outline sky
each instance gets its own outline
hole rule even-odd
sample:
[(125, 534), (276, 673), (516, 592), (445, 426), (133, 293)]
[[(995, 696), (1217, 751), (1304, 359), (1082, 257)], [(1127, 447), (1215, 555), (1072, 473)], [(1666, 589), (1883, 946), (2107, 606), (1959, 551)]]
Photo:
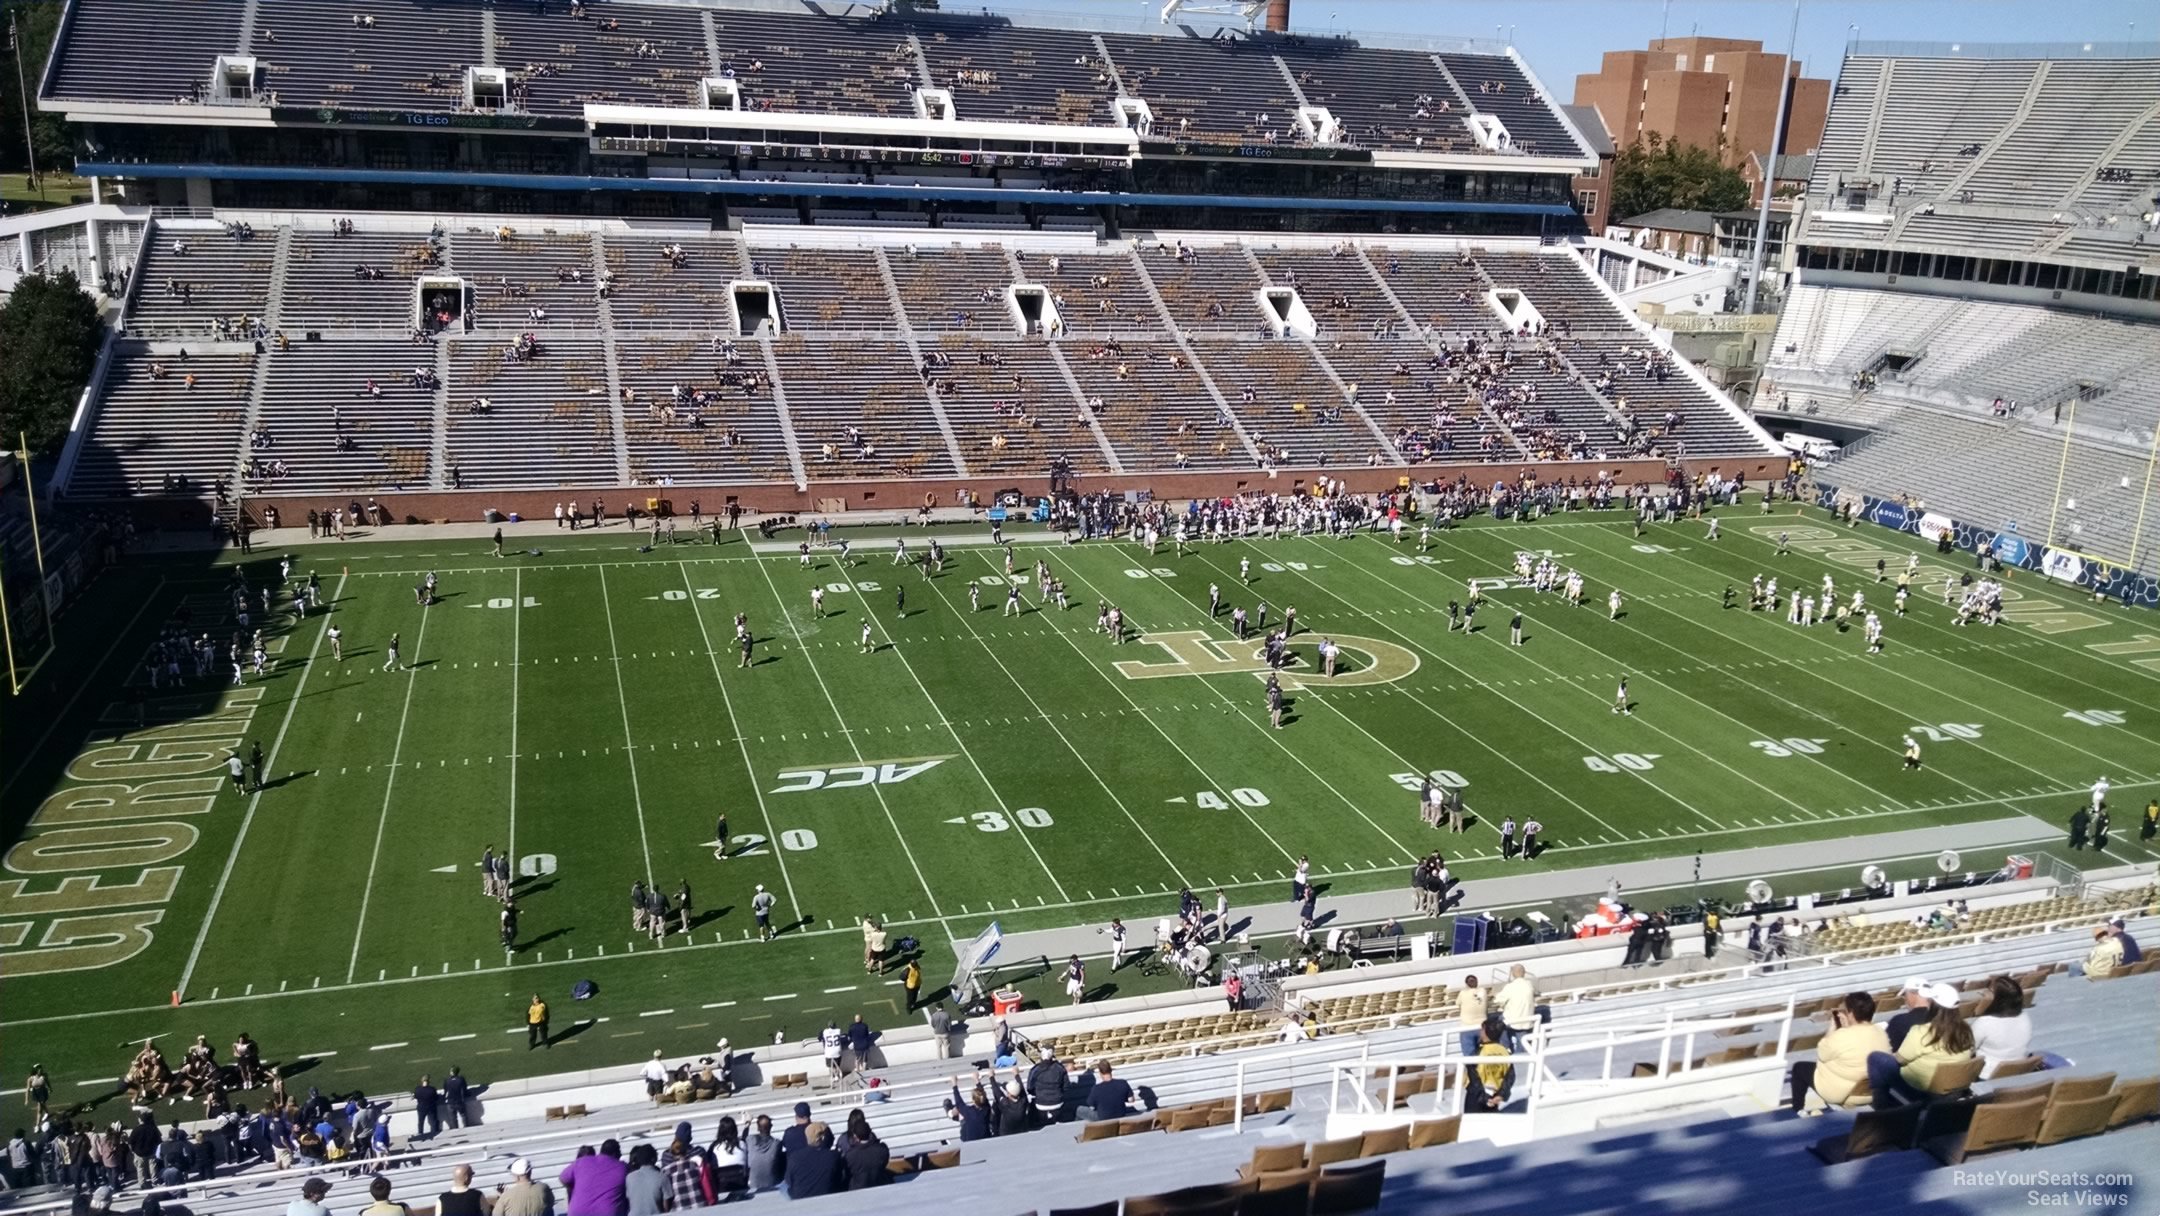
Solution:
[[(1571, 100), (1576, 75), (1597, 71), (1604, 50), (1639, 49), (1659, 33), (1757, 39), (1773, 52), (1784, 50), (1791, 26), (1792, 4), (1776, 0), (1421, 0), (1292, 0), (1292, 25), (1300, 29), (1358, 31), (1443, 37), (1496, 38), (1496, 27), (1512, 27), (1512, 41), (1553, 94)], [(2160, 7), (2144, 0), (1802, 0), (1797, 54), (1808, 76), (1833, 77), (1852, 26), (1864, 41), (2064, 42), (2120, 45), (2134, 38), (2149, 43), (2160, 36)], [(1052, 12), (1071, 15), (1154, 20), (1163, 5), (1158, 0), (944, 0), (947, 11)]]

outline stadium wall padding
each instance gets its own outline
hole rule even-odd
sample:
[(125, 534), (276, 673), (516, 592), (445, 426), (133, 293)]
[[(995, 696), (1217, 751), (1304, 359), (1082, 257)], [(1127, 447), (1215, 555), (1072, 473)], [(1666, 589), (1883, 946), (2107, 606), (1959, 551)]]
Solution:
[[(1949, 536), (1955, 549), (1973, 554), (1994, 543), (2002, 565), (2028, 571), (2061, 586), (2075, 586), (2089, 593), (2097, 592), (2112, 600), (2149, 608), (2160, 607), (2160, 578), (2111, 565), (2014, 533), (1963, 521), (1923, 509), (1909, 508), (1900, 502), (1817, 482), (1817, 505), (1829, 510), (1856, 502), (1860, 518), (1874, 525), (1923, 537), (1930, 529)], [(2075, 579), (2064, 579), (2046, 573), (2050, 553), (2076, 559)], [(1929, 525), (1929, 516), (1940, 522)]]

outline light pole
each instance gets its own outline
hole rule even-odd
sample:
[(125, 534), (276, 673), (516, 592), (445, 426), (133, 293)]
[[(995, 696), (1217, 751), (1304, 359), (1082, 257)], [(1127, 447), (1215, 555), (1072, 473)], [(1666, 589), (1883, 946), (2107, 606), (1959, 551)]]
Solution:
[(1762, 195), (1751, 257), (1751, 273), (1745, 297), (1743, 315), (1753, 315), (1764, 270), (1770, 206), (1787, 125), (1787, 109), (1794, 70), (1794, 59), (1802, 0), (1794, 0), (1787, 53), (1781, 74), (1781, 86), (1774, 124), (1773, 141), (1761, 178)]

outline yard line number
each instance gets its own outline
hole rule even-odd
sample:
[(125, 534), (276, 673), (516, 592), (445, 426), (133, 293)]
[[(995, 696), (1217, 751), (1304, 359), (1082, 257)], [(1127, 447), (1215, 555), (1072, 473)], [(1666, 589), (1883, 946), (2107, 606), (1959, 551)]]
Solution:
[(2065, 711), (2063, 717), (2092, 726), (2115, 725), (2122, 725), (2126, 720), (2122, 711), (2099, 709)]
[[(769, 854), (766, 837), (758, 834), (742, 834), (731, 837), (731, 856), (761, 856)], [(818, 847), (817, 833), (808, 829), (791, 829), (780, 833), (779, 840), (782, 847), (790, 851), (805, 851)]]
[(1827, 739), (1813, 739), (1797, 737), (1789, 737), (1781, 740), (1753, 740), (1749, 745), (1768, 757), (1781, 758), (1796, 755), (1817, 755), (1823, 752)]
[(1907, 727), (1908, 731), (1934, 742), (1979, 739), (1982, 734), (1982, 724), (1972, 723), (1942, 723), (1934, 726), (1918, 724)]
[(1436, 769), (1424, 774), (1408, 772), (1390, 774), (1390, 779), (1406, 790), (1419, 791), (1423, 788), (1423, 782), (1428, 779), (1438, 786), (1449, 789), (1465, 789), (1470, 782), (1461, 774), (1453, 770)]
[(1662, 757), (1660, 753), (1615, 753), (1610, 758), (1594, 755), (1584, 757), (1584, 763), (1591, 772), (1616, 773), (1624, 771), (1647, 771), (1654, 768), (1654, 761)]
[[(1022, 807), (1012, 812), (1010, 819), (1005, 813), (993, 810), (976, 813), (965, 818), (979, 831), (989, 833), (1003, 832), (1011, 829), (1015, 820), (1020, 827), (1030, 829), (1049, 828), (1055, 821), (1047, 810), (1037, 807)], [(963, 822), (957, 819), (946, 822)]]

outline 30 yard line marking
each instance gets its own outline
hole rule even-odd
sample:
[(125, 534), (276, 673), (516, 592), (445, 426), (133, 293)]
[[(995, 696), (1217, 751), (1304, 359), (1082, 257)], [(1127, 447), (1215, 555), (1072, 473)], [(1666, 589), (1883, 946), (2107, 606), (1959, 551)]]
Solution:
[[(694, 617), (730, 722), (730, 730), (739, 746), (746, 772), (760, 816), (765, 822), (767, 840), (776, 840), (779, 834), (766, 803), (766, 796), (748, 750), (748, 741), (740, 726), (715, 649), (712, 644), (695, 589), (689, 581), (688, 566), (679, 566)], [(785, 860), (785, 847), (770, 850), (779, 867), (783, 886), (786, 890), (790, 909), (800, 911), (801, 905), (796, 896)], [(730, 847), (727, 842), (717, 842), (716, 847), (726, 850)]]
[[(1065, 732), (1053, 722), (1043, 707), (1012, 672), (975, 626), (969, 613), (959, 616), (969, 635), (992, 660), (1073, 755), (1148, 843), (1166, 863), (1182, 885), (1188, 885), (1182, 871), (1144, 826)], [(960, 612), (958, 605), (932, 582), (933, 593), (956, 613)], [(1069, 898), (1069, 894), (1060, 889), (1061, 900)]]
[[(626, 691), (623, 682), (621, 661), (611, 663), (618, 688), (618, 699), (625, 734), (626, 754), (646, 871), (646, 880), (649, 886), (655, 882), (635, 756), (635, 741), (628, 712)], [(607, 588), (606, 567), (603, 563), (599, 571), (605, 620), (607, 625), (610, 654), (620, 654), (612, 619), (612, 608)]]
[[(263, 792), (259, 789), (250, 799), (186, 961), (176, 990), (184, 997), (204, 944), (222, 900)], [(337, 600), (341, 598), (348, 576), (342, 575), (332, 593), (332, 609), (325, 612), (315, 640), (310, 649), (306, 666), (302, 670), (265, 763), (266, 771), (274, 771), (276, 762), (308, 679), (314, 669)]]
[(373, 844), (367, 878), (362, 890), (362, 899), (348, 968), (347, 983), (351, 983), (357, 971), (357, 961), (363, 939), (372, 890), (401, 756), (403, 734), (408, 720), (412, 696), (417, 684), (418, 661), (423, 650), (425, 630), (430, 613), (424, 608), (411, 659), (407, 666), (408, 683), (394, 740), (392, 760), (386, 779), (384, 799)]

